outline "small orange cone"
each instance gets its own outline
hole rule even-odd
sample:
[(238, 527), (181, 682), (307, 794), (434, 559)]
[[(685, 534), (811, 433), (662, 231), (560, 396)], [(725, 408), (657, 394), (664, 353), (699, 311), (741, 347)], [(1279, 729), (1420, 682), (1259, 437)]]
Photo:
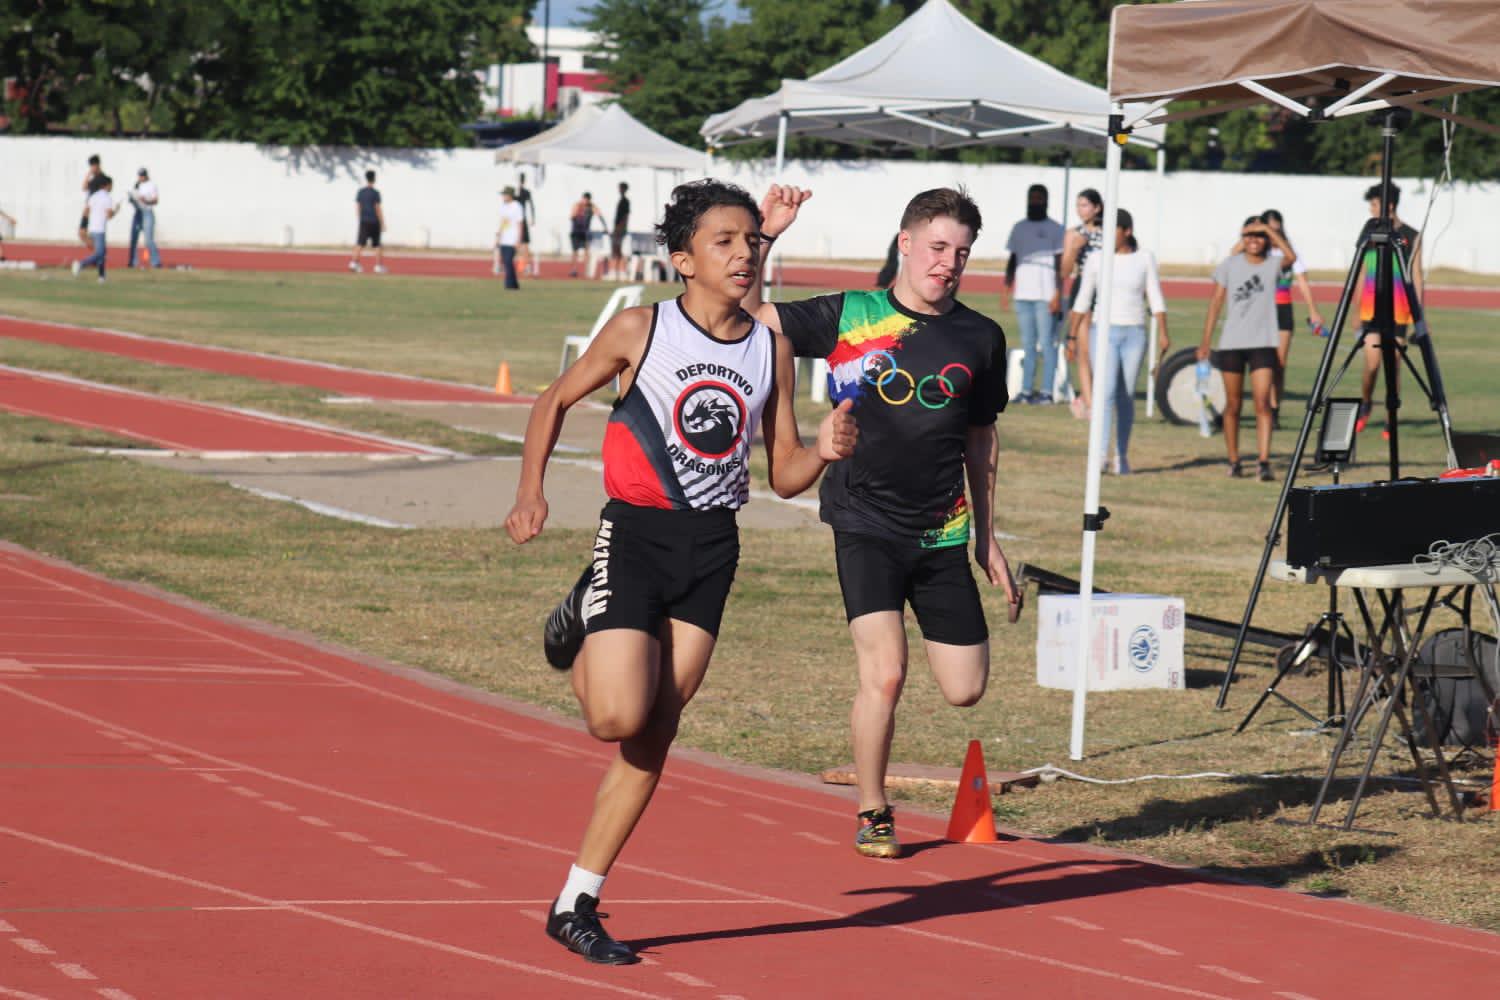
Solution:
[(991, 804), (989, 787), (980, 740), (972, 740), (968, 747), (946, 836), (947, 840), (960, 843), (995, 843), (998, 839)]
[(495, 393), (503, 395), (512, 395), (512, 381), (510, 367), (507, 360), (500, 363), (495, 384)]

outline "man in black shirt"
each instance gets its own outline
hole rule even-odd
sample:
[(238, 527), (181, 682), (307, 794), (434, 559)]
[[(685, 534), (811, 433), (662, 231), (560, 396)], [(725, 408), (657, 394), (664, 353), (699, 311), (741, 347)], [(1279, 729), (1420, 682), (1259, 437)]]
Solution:
[[(1395, 244), (1398, 252), (1393, 273), (1393, 311), (1397, 343), (1404, 346), (1412, 317), (1412, 303), (1408, 303), (1403, 281), (1402, 258), (1409, 262), (1411, 282), (1419, 303), (1425, 298), (1425, 284), (1420, 255), (1420, 233), (1397, 216), (1400, 188), (1392, 183), (1389, 210), (1389, 219), (1396, 237)], [(1364, 345), (1365, 365), (1362, 380), (1362, 401), (1357, 420), (1357, 432), (1365, 429), (1371, 412), (1374, 385), (1382, 363), (1380, 332), (1374, 325), (1374, 301), (1376, 282), (1376, 251), (1370, 247), (1364, 255), (1360, 309), (1361, 329)], [(1377, 183), (1365, 192), (1371, 217), (1364, 225), (1359, 238), (1361, 242), (1371, 233), (1381, 215), (1381, 187)], [(1428, 334), (1423, 322), (1418, 327), (1419, 337)], [(1388, 427), (1382, 436), (1389, 437)]]
[[(973, 706), (985, 692), (989, 666), (988, 628), (965, 551), (973, 523), (974, 558), (991, 584), (1004, 588), (1014, 621), (1022, 598), (993, 530), (994, 490), (998, 449), (994, 419), (1006, 406), (1006, 339), (998, 324), (963, 305), (954, 296), (982, 221), (977, 207), (963, 191), (941, 188), (917, 194), (904, 211), (897, 242), (902, 264), (892, 289), (841, 293), (789, 304), (760, 304), (754, 291), (746, 307), (791, 342), (798, 356), (826, 358), (829, 368), (829, 396), (835, 406), (849, 399), (861, 432), (852, 457), (830, 468), (820, 488), (821, 519), (833, 527), (839, 577), (859, 672), (851, 725), (860, 813), (855, 848), (866, 856), (895, 857), (901, 853), (884, 787), (895, 714), (908, 667), (903, 609), (910, 603), (923, 635), (929, 662), (944, 697), (955, 706)], [(778, 185), (767, 199), (789, 197)], [(800, 203), (808, 194), (790, 189)], [(781, 235), (767, 230), (763, 242)]]
[(618, 187), (619, 193), (611, 235), (610, 277), (620, 280), (624, 277), (623, 242), (628, 232), (628, 226), (631, 207), (627, 194), (628, 184), (621, 181)]
[(374, 269), (376, 273), (385, 273), (381, 243), (382, 232), (385, 228), (381, 196), (375, 185), (376, 173), (372, 170), (365, 173), (366, 185), (357, 191), (356, 198), (358, 230), (352, 256), (347, 268), (354, 273), (362, 270), (361, 260), (364, 246), (368, 244), (374, 248), (376, 263)]

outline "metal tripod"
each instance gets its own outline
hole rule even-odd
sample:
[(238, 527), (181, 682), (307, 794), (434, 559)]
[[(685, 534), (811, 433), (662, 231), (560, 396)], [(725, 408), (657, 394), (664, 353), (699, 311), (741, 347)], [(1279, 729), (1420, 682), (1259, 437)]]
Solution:
[[(1224, 707), (1272, 556), (1279, 542), (1282, 524), (1313, 428), (1338, 377), (1330, 379), (1332, 364), (1347, 320), (1357, 296), (1368, 250), (1375, 254), (1375, 314), (1365, 326), (1339, 372), (1339, 378), (1363, 349), (1364, 332), (1379, 333), (1389, 444), (1389, 478), (1400, 478), (1398, 411), (1400, 407), (1398, 357), (1407, 365), (1439, 418), (1450, 465), (1456, 465), (1448, 407), (1437, 359), (1423, 322), (1421, 305), (1410, 279), (1410, 262), (1401, 251), (1391, 219), (1392, 163), (1400, 116), (1394, 108), (1383, 114), (1380, 213), (1360, 239), (1344, 285), (1273, 517), (1216, 703), (1217, 710)], [(1429, 377), (1425, 383), (1406, 354), (1406, 347), (1397, 343), (1393, 284), (1400, 276), (1412, 314), (1412, 340), (1418, 344)]]

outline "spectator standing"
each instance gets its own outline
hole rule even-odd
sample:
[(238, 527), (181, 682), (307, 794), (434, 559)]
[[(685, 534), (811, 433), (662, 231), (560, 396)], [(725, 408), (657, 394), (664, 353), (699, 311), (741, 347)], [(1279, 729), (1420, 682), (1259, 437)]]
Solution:
[[(1419, 303), (1425, 298), (1425, 283), (1421, 260), (1421, 237), (1418, 230), (1402, 221), (1397, 213), (1400, 195), (1400, 188), (1392, 183), (1388, 215), (1395, 238), (1397, 253), (1392, 275), (1395, 334), (1398, 345), (1405, 346), (1408, 330), (1414, 322), (1403, 279), (1408, 273)], [(1374, 386), (1382, 361), (1380, 332), (1375, 323), (1377, 252), (1373, 246), (1364, 251), (1363, 278), (1360, 305), (1361, 335), (1364, 347), (1365, 366), (1362, 378), (1362, 399), (1356, 427), (1361, 432), (1366, 428), (1371, 411)], [(1359, 238), (1361, 242), (1367, 238), (1379, 219), (1381, 210), (1381, 188), (1378, 183), (1364, 192), (1371, 218), (1365, 224)], [(1424, 323), (1417, 327), (1417, 335), (1424, 336), (1431, 332)], [(1389, 438), (1388, 424), (1382, 435)], [(1395, 370), (1399, 381), (1400, 365)], [(1407, 273), (1403, 260), (1411, 269)]]
[(624, 276), (624, 265), (623, 244), (628, 232), (629, 220), (631, 208), (628, 196), (628, 183), (621, 182), (618, 186), (619, 193), (610, 240), (610, 277), (621, 281)]
[[(1248, 218), (1242, 226), (1240, 246), (1244, 249), (1220, 263), (1212, 276), (1215, 283), (1197, 356), (1200, 361), (1208, 359), (1221, 372), (1225, 390), (1224, 427), (1229, 476), (1242, 476), (1239, 445), (1239, 421), (1243, 397), (1245, 370), (1249, 369), (1256, 421), (1258, 453), (1258, 478), (1265, 482), (1273, 479), (1269, 456), (1273, 426), (1271, 396), (1279, 342), (1275, 304), (1275, 288), (1279, 271), (1294, 264), (1297, 256), (1282, 236), (1255, 215)], [(1210, 349), (1211, 336), (1227, 304), (1225, 320), (1216, 351)], [(1271, 245), (1282, 252), (1280, 258), (1269, 255)]]
[(85, 258), (72, 262), (72, 272), (75, 277), (86, 267), (97, 266), (98, 282), (106, 282), (106, 238), (107, 222), (119, 211), (112, 195), (112, 179), (107, 175), (100, 173), (93, 182), (91, 192), (86, 203), (86, 226), (94, 252)]
[[(1047, 216), (1048, 194), (1045, 186), (1038, 184), (1028, 188), (1026, 218), (1013, 225), (1007, 245), (1009, 252), (1005, 281), (1006, 292), (1012, 297), (1021, 332), (1023, 356), (1022, 385), (1011, 402), (1051, 403), (1056, 366), (1056, 347), (1055, 336), (1060, 305), (1059, 277), (1065, 232), (1061, 224)], [(1039, 389), (1032, 389), (1040, 358), (1042, 381)]]
[(521, 270), (532, 276), (538, 276), (540, 272), (539, 263), (531, 247), (531, 228), (535, 221), (535, 209), (532, 194), (526, 186), (526, 177), (523, 173), (518, 175), (518, 183), (516, 187), (516, 202), (522, 206), (523, 217), (518, 255)]
[(578, 277), (580, 259), (587, 265), (589, 232), (594, 218), (598, 217), (603, 224), (604, 219), (603, 214), (593, 201), (589, 192), (584, 192), (581, 198), (575, 203), (570, 212), (570, 243), (572, 258), (570, 277)]
[(385, 227), (381, 195), (375, 186), (376, 174), (372, 169), (365, 172), (366, 185), (358, 190), (355, 200), (358, 223), (357, 236), (348, 268), (352, 272), (361, 273), (363, 248), (368, 244), (374, 249), (376, 263), (374, 269), (377, 274), (387, 273), (383, 261), (382, 236)]
[(519, 289), (516, 265), (517, 249), (520, 243), (525, 222), (524, 210), (517, 199), (517, 193), (514, 187), (507, 186), (501, 191), (502, 202), (496, 239), (496, 248), (501, 260), (504, 276), (504, 288), (509, 289)]
[(86, 172), (82, 182), (81, 189), (86, 199), (78, 229), (78, 236), (82, 244), (86, 247), (91, 246), (89, 231), (89, 216), (87, 200), (94, 192), (96, 179), (103, 174), (99, 155), (95, 154), (88, 158)]
[(155, 208), (159, 201), (159, 192), (156, 184), (150, 178), (146, 167), (138, 169), (137, 180), (128, 197), (135, 210), (132, 220), (127, 267), (133, 268), (137, 266), (137, 245), (143, 238), (151, 268), (161, 268), (161, 262), (154, 236), (155, 224)]
[[(1158, 356), (1164, 356), (1170, 346), (1165, 305), (1154, 255), (1139, 248), (1133, 234), (1133, 218), (1122, 208), (1118, 210), (1114, 244), (1115, 260), (1112, 284), (1111, 315), (1105, 323), (1097, 316), (1093, 325), (1090, 358), (1104, 369), (1108, 396), (1104, 410), (1105, 427), (1104, 436), (1107, 443), (1112, 416), (1115, 430), (1115, 455), (1110, 469), (1119, 476), (1131, 474), (1128, 451), (1134, 416), (1134, 391), (1147, 347), (1146, 305), (1155, 319), (1159, 346)], [(1091, 311), (1102, 272), (1103, 253), (1091, 254), (1084, 269), (1072, 311), (1074, 319), (1084, 322)]]
[(1073, 401), (1072, 411), (1075, 417), (1086, 419), (1090, 413), (1092, 372), (1089, 355), (1090, 339), (1082, 334), (1088, 330), (1087, 314), (1092, 312), (1093, 301), (1086, 301), (1081, 311), (1076, 308), (1081, 288), (1083, 270), (1091, 254), (1103, 246), (1102, 198), (1097, 190), (1090, 188), (1080, 192), (1074, 204), (1080, 223), (1066, 234), (1060, 272), (1064, 286), (1072, 279), (1069, 306), (1071, 311), (1066, 320), (1068, 326), (1065, 341), (1067, 359), (1077, 365), (1078, 389)]

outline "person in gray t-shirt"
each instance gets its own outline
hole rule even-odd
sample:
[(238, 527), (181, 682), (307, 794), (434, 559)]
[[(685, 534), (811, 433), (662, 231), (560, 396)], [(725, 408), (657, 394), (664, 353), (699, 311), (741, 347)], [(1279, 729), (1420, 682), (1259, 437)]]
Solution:
[[(1226, 404), (1223, 421), (1230, 477), (1242, 475), (1238, 443), (1245, 370), (1249, 369), (1256, 419), (1258, 454), (1258, 478), (1265, 482), (1273, 479), (1269, 458), (1273, 419), (1271, 398), (1279, 340), (1275, 295), (1277, 272), (1293, 264), (1296, 254), (1282, 236), (1253, 215), (1241, 226), (1243, 251), (1221, 262), (1212, 276), (1215, 284), (1197, 356), (1200, 361), (1210, 359), (1223, 377)], [(1209, 349), (1221, 311), (1226, 315), (1217, 350)], [(1274, 258), (1268, 253), (1273, 244), (1282, 255)]]

